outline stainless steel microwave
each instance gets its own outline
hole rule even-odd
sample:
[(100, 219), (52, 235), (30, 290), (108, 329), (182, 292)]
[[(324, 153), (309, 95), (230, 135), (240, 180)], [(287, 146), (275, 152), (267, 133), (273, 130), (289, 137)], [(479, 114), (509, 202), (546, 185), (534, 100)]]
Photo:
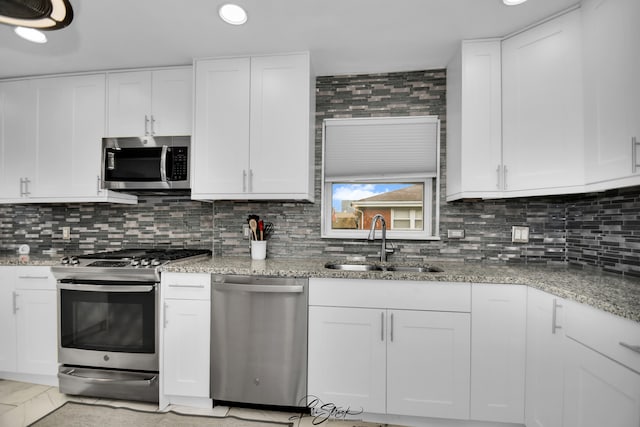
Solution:
[(102, 138), (102, 166), (101, 179), (103, 188), (119, 190), (184, 189), (190, 189), (190, 136), (145, 136), (147, 137)]

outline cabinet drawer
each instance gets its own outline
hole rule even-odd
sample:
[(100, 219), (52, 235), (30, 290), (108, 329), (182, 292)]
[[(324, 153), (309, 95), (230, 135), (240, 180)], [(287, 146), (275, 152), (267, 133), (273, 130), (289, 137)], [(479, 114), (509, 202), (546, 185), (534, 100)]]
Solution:
[[(571, 338), (640, 373), (640, 323), (627, 319), (575, 302), (566, 302), (566, 335)], [(635, 351), (628, 347), (629, 346), (635, 347)]]
[(40, 266), (20, 266), (16, 268), (16, 289), (35, 289), (56, 290), (56, 281), (51, 272), (50, 267)]
[(163, 298), (183, 299), (202, 300), (210, 300), (211, 280), (211, 275), (207, 273), (162, 273), (162, 286)]
[(471, 285), (467, 283), (415, 281), (348, 279), (318, 279), (310, 278), (309, 283), (309, 305), (373, 308), (407, 309), (462, 312), (470, 312), (471, 304)]

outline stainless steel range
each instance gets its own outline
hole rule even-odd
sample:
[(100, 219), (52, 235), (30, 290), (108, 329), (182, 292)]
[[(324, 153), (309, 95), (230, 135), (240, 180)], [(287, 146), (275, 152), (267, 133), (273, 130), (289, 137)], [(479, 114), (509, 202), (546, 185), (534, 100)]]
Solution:
[(158, 324), (160, 268), (173, 261), (211, 256), (211, 251), (196, 249), (127, 249), (119, 251), (64, 257), (60, 265), (52, 267), (52, 271), (58, 282), (58, 322), (59, 340), (58, 359), (61, 364), (58, 375), (60, 391), (64, 393), (113, 398), (157, 402), (159, 397), (159, 328)]

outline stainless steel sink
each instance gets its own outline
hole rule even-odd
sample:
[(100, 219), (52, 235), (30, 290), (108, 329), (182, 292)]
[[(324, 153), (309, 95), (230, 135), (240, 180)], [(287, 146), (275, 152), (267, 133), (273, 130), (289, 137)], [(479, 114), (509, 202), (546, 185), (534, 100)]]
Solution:
[(417, 273), (438, 272), (442, 272), (443, 270), (437, 267), (427, 265), (421, 266), (395, 265), (386, 265), (364, 264), (342, 263), (330, 263), (325, 264), (325, 268), (337, 270), (362, 272), (371, 271), (407, 272), (409, 273), (413, 272)]
[(418, 273), (429, 272), (440, 272), (444, 271), (440, 268), (432, 266), (412, 266), (396, 265), (386, 266), (386, 271), (407, 272), (414, 272)]
[(351, 271), (382, 271), (385, 269), (382, 267), (377, 265), (365, 264), (350, 264), (330, 263), (325, 264), (325, 268), (338, 270)]

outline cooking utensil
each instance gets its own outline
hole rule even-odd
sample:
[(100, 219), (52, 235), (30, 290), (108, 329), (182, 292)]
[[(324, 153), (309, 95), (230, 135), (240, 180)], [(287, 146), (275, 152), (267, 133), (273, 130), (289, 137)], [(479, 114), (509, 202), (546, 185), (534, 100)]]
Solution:
[(259, 240), (265, 240), (264, 237), (264, 224), (263, 220), (259, 220), (258, 223), (259, 236)]
[(257, 222), (255, 219), (251, 218), (250, 220), (249, 218), (249, 225), (252, 232), (252, 239), (254, 240), (258, 240), (256, 230), (257, 232)]

